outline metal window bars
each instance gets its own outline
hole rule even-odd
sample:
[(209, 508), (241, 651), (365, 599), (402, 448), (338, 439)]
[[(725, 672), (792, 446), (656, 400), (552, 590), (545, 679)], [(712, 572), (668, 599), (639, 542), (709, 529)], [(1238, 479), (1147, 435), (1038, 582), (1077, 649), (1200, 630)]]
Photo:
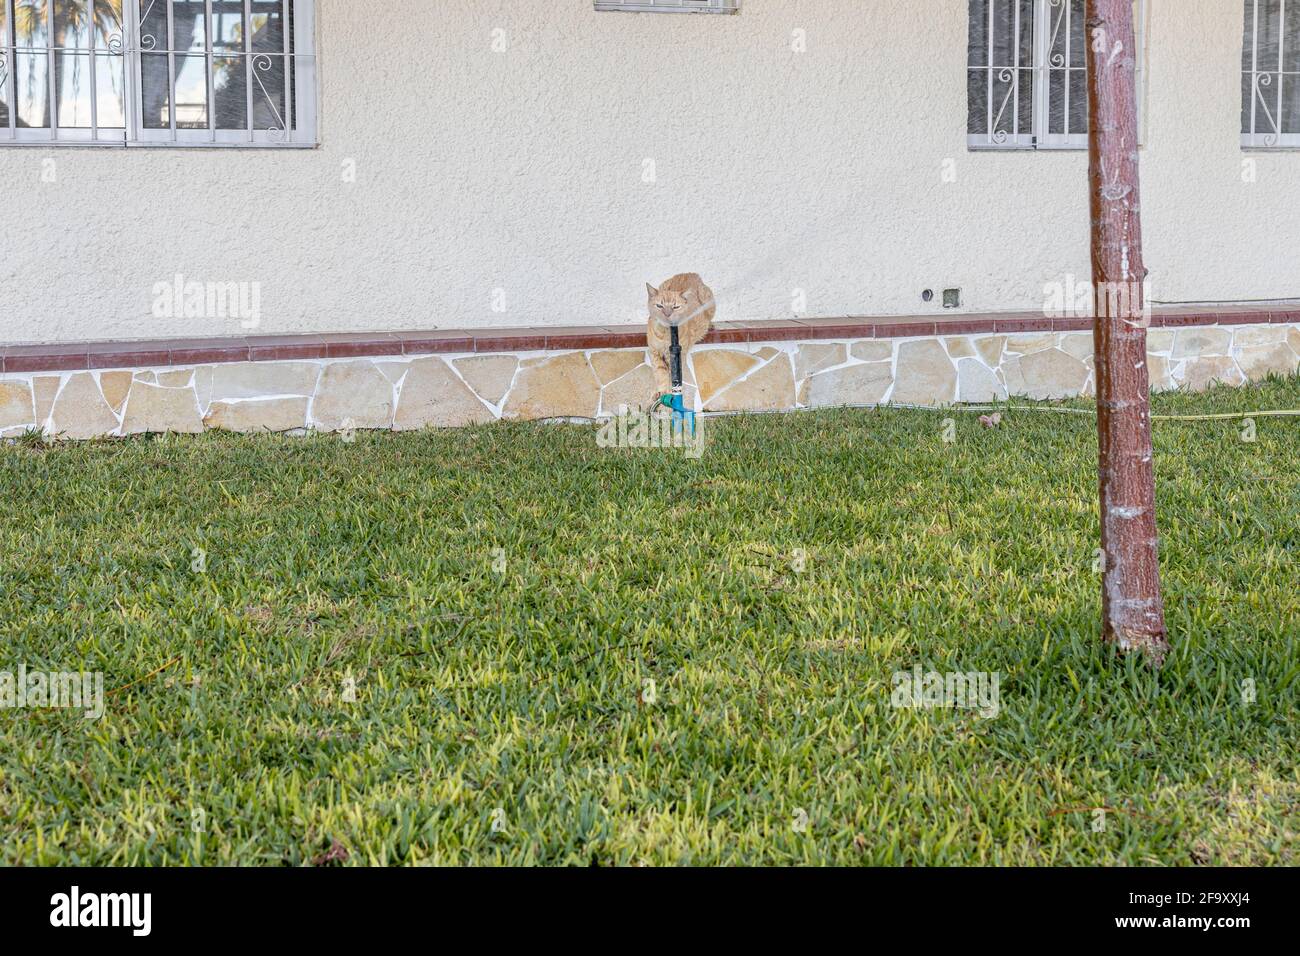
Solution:
[(1300, 148), (1300, 0), (1245, 0), (1242, 89), (1242, 146), (1248, 148)]
[(57, 145), (282, 147), (316, 145), (315, 21), (313, 0), (0, 0), (0, 144)]
[[(1084, 0), (970, 0), (970, 36), (968, 66), (968, 144), (971, 148), (1074, 149), (1087, 148), (1087, 37)], [(1134, 0), (1139, 88), (1145, 48), (1145, 0)]]

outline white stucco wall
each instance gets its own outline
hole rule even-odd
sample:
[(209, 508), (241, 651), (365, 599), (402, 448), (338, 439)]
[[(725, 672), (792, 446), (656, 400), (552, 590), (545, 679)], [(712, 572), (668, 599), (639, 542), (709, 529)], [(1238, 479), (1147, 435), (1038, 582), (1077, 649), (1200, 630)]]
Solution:
[[(626, 323), (642, 315), (645, 282), (699, 270), (719, 293), (721, 320), (790, 317), (793, 290), (806, 289), (809, 315), (938, 312), (920, 301), (922, 289), (961, 286), (967, 310), (1039, 309), (1045, 282), (1088, 274), (1086, 153), (970, 153), (965, 146), (966, 0), (746, 0), (739, 16), (597, 15), (590, 0), (390, 0), (388, 17), (359, 0), (318, 0), (321, 147), (311, 151), (0, 149), (0, 342), (241, 334), (238, 321), (154, 317), (153, 286), (178, 274), (199, 281), (261, 283), (261, 333), (419, 328)], [(1244, 153), (1239, 146), (1241, 0), (1149, 0), (1147, 129), (1143, 171), (1148, 263), (1158, 301), (1300, 298), (1300, 152)], [(57, 182), (41, 182), (42, 160), (56, 160)], [(1257, 161), (1257, 182), (1243, 183), (1242, 161)], [(943, 160), (956, 160), (957, 182), (942, 182)], [(795, 29), (806, 30), (807, 52), (790, 50)], [(658, 181), (643, 183), (644, 160), (654, 159)], [(507, 52), (490, 49), (497, 28), (506, 31)], [(342, 181), (348, 160), (355, 161), (356, 183)], [(492, 310), (496, 289), (504, 290), (505, 312)]]

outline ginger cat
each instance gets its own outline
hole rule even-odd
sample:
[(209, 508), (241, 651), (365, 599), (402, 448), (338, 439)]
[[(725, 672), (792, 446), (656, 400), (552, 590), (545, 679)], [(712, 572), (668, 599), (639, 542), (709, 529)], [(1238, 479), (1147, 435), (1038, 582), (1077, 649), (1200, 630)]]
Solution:
[(698, 343), (709, 331), (716, 312), (713, 292), (703, 282), (698, 274), (679, 274), (662, 283), (658, 289), (647, 283), (649, 312), (647, 341), (659, 396), (672, 390), (669, 361), (670, 327), (677, 325), (684, 363), (687, 350)]

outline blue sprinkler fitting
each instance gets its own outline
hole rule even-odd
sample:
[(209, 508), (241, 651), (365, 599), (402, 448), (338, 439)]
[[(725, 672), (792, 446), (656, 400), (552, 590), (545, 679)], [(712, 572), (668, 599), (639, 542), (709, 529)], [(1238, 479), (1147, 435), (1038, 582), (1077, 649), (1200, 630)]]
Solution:
[(689, 418), (691, 435), (695, 436), (696, 430), (695, 411), (685, 409), (683, 391), (682, 358), (678, 326), (670, 326), (670, 346), (669, 353), (672, 390), (669, 394), (661, 397), (660, 402), (663, 406), (671, 410), (674, 434), (683, 428), (683, 423)]

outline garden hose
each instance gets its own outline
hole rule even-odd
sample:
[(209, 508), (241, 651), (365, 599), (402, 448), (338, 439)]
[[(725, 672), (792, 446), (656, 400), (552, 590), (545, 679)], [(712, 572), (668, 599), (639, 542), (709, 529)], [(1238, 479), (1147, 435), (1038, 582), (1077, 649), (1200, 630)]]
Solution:
[[(751, 415), (773, 415), (833, 410), (837, 408), (861, 410), (907, 410), (937, 412), (989, 413), (1015, 411), (1096, 416), (1096, 409), (1047, 406), (952, 405), (942, 406), (908, 404), (848, 404), (787, 409), (749, 410), (698, 413), (704, 418), (721, 418)], [(1255, 410), (1239, 412), (1196, 415), (1151, 415), (1152, 422), (1184, 422), (1240, 420), (1250, 418), (1267, 418), (1300, 417), (1300, 409), (1286, 410)], [(565, 416), (551, 421), (598, 424), (602, 419), (589, 416)], [(660, 398), (658, 403), (676, 412), (672, 394)], [(682, 415), (691, 418), (693, 429), (696, 413), (683, 409)]]
[[(941, 406), (910, 404), (861, 404), (834, 406), (849, 408), (876, 409), (884, 408), (927, 411), (949, 411), (986, 413), (1016, 411), (1097, 416), (1096, 408), (1076, 408), (1049, 406), (1039, 406), (959, 405)], [(1286, 410), (1265, 410), (1195, 415), (1151, 415), (1151, 421), (1200, 421), (1233, 420), (1256, 417), (1300, 417), (1300, 409)]]

